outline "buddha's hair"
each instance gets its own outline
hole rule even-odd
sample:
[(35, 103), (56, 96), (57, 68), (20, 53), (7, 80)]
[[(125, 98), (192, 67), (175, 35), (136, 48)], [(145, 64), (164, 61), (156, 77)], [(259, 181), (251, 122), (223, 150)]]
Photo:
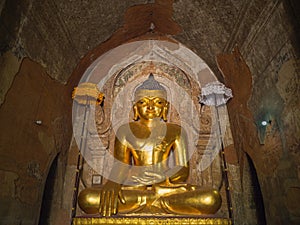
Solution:
[(147, 80), (146, 80), (139, 86), (138, 87), (136, 90), (136, 91), (143, 90), (158, 90), (166, 92), (166, 89), (156, 80), (155, 79), (153, 74), (151, 72), (150, 74)]

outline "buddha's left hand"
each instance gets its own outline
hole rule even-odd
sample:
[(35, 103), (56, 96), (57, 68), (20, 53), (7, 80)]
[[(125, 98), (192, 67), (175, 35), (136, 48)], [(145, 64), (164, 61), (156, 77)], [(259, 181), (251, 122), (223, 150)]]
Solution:
[(132, 178), (134, 181), (139, 183), (143, 185), (150, 185), (161, 182), (165, 180), (166, 180), (166, 176), (162, 173), (155, 172), (151, 171), (145, 171), (143, 175), (144, 176), (139, 177), (135, 176), (132, 176)]

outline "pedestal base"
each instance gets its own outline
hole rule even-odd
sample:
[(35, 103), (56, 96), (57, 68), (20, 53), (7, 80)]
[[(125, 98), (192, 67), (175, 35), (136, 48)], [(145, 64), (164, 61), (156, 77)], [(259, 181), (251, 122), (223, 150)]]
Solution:
[(230, 219), (226, 218), (170, 218), (136, 217), (124, 217), (120, 218), (90, 217), (78, 217), (73, 219), (73, 225), (111, 225), (109, 224), (118, 225), (150, 225), (148, 224), (155, 225), (183, 225), (181, 224), (190, 225), (230, 225), (232, 224)]

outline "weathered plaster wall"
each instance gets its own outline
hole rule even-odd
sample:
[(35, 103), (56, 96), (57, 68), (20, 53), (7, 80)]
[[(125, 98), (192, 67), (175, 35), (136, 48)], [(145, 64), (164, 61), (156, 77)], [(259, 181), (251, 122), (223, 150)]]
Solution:
[(28, 56), (43, 65), (51, 76), (62, 82), (66, 82), (78, 61), (99, 44), (110, 39), (113, 32), (120, 32), (138, 36), (150, 30), (151, 22), (154, 26), (154, 30), (163, 34), (173, 35), (178, 40), (194, 51), (203, 58), (217, 75), (222, 79), (219, 73), (214, 59), (215, 55), (224, 51), (230, 51), (235, 44), (242, 46), (249, 35), (249, 30), (255, 32), (259, 27), (255, 26), (256, 22), (262, 11), (268, 11), (266, 7), (272, 0), (249, 0), (239, 1), (235, 0), (221, 1), (167, 0), (131, 0), (101, 1), (101, 5), (98, 0), (84, 1), (37, 1), (29, 0), (23, 1), (14, 0), (6, 1), (2, 14), (3, 22), (0, 26), (1, 43), (1, 53), (12, 48), (20, 57)]
[[(299, 58), (298, 45), (295, 41), (297, 34), (291, 25), (291, 18), (284, 2), (276, 1), (268, 3), (256, 21), (245, 42), (240, 45), (241, 56), (235, 53), (233, 58), (227, 55), (228, 61), (220, 63), (227, 84), (233, 88), (235, 97), (227, 107), (236, 107), (228, 113), (232, 116), (232, 125), (235, 138), (235, 145), (238, 151), (241, 165), (243, 160), (243, 151), (248, 153), (252, 159), (258, 174), (263, 194), (267, 223), (272, 224), (298, 224), (300, 220), (300, 210), (296, 202), (299, 202), (300, 194), (298, 190), (300, 186), (299, 171), (299, 141), (300, 134), (299, 126), (300, 120), (299, 115)], [(260, 126), (263, 120), (272, 122), (266, 127)], [(249, 69), (237, 65), (243, 62), (243, 57)], [(250, 91), (253, 84), (251, 93), (245, 93), (245, 89)], [(246, 94), (245, 99), (239, 99)], [(239, 70), (240, 76), (236, 75)]]
[[(36, 63), (28, 59), (24, 59), (21, 64), (20, 67), (0, 109), (0, 121), (1, 127), (0, 140), (1, 144), (0, 149), (0, 160), (1, 188), (0, 199), (1, 203), (0, 210), (0, 217), (1, 224), (36, 224), (39, 218), (39, 214), (45, 181), (52, 161), (59, 152), (62, 155), (66, 153), (68, 149), (71, 136), (70, 118), (68, 108), (71, 101), (68, 90), (65, 86), (50, 78), (42, 67)], [(43, 122), (41, 124), (36, 124), (37, 119)]]
[[(233, 54), (222, 55), (218, 56), (218, 61), (220, 68), (224, 75), (226, 84), (231, 87), (236, 96), (228, 104), (228, 109), (230, 117), (234, 140), (234, 144), (238, 154), (239, 164), (241, 168), (241, 173), (242, 179), (246, 172), (243, 167), (247, 164), (245, 152), (249, 155), (253, 161), (258, 177), (263, 196), (265, 208), (267, 223), (274, 224), (299, 224), (300, 209), (296, 206), (300, 196), (298, 191), (300, 182), (298, 169), (299, 161), (299, 131), (298, 127), (299, 121), (299, 114), (294, 110), (288, 110), (290, 116), (286, 117), (280, 114), (274, 114), (270, 111), (258, 118), (253, 115), (258, 110), (256, 109), (251, 112), (249, 105), (249, 99), (251, 95), (252, 78), (250, 70), (237, 49)], [(237, 205), (244, 205), (250, 203), (244, 199), (246, 192), (242, 190), (241, 197), (233, 199), (237, 201), (243, 200), (243, 202), (235, 203)], [(289, 78), (298, 80), (298, 76), (295, 72), (293, 65), (289, 70), (290, 74), (284, 74)], [(261, 120), (271, 120), (271, 124), (266, 127), (261, 126)], [(292, 129), (288, 129), (279, 120), (284, 120), (286, 124), (293, 124)], [(285, 150), (287, 143), (287, 138), (291, 146), (288, 151)], [(298, 92), (298, 87), (293, 86), (293, 93)], [(271, 102), (274, 101), (274, 95), (270, 99), (266, 98)], [(285, 104), (283, 110), (291, 105)], [(283, 95), (289, 99), (290, 95)], [(256, 101), (260, 101), (265, 100), (261, 98)], [(285, 88), (285, 90), (290, 90), (290, 88)], [(288, 69), (284, 65), (283, 68)], [(254, 97), (256, 93), (252, 93)], [(262, 87), (261, 90), (266, 90)], [(243, 186), (244, 190), (247, 187)], [(238, 214), (237, 219), (240, 219)], [(287, 81), (283, 86), (289, 82)]]
[[(300, 92), (299, 65), (299, 53), (296, 48), (298, 44), (295, 40), (295, 33), (290, 25), (290, 18), (286, 11), (282, 2), (269, 3), (266, 19), (258, 19), (257, 24), (261, 29), (253, 36), (249, 45), (249, 51), (244, 51), (244, 56), (253, 76), (253, 88), (251, 98), (247, 104), (253, 113), (254, 121), (258, 128), (260, 139), (264, 138), (264, 145), (259, 148), (260, 156), (263, 160), (263, 171), (259, 170), (261, 186), (263, 190), (267, 217), (269, 223), (286, 224), (296, 224), (300, 222), (300, 209), (297, 205), (300, 199), (300, 181), (298, 164), (300, 164), (300, 129), (299, 96)], [(270, 120), (271, 124), (264, 128), (259, 125), (262, 120)]]
[[(29, 57), (43, 65), (50, 76), (65, 84), (78, 62), (86, 53), (94, 48), (100, 43), (106, 41), (116, 30), (122, 26), (122, 22), (126, 9), (131, 6), (151, 2), (146, 0), (138, 0), (126, 1), (120, 0), (113, 2), (106, 0), (100, 2), (96, 0), (90, 1), (39, 1), (29, 0), (23, 1), (16, 0), (6, 1), (1, 16), (2, 21), (0, 25), (0, 49), (1, 53), (11, 49), (21, 58), (25, 56)], [(109, 13), (112, 9), (114, 13)]]
[(7, 52), (1, 56), (0, 57), (0, 106), (1, 106), (5, 98), (5, 96), (12, 83), (15, 76), (18, 71), (21, 61), (11, 52)]

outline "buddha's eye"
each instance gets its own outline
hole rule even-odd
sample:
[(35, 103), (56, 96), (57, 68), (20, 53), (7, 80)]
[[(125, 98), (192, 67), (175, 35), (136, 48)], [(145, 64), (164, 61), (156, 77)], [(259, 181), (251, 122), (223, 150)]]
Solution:
[(155, 103), (159, 105), (161, 105), (165, 102), (161, 100), (157, 100)]

